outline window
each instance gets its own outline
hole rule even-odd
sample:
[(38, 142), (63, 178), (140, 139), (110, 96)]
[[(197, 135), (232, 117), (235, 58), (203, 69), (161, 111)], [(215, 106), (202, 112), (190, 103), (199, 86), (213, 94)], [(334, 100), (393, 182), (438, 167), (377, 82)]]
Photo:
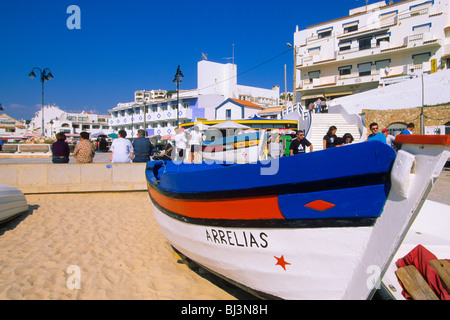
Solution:
[(340, 76), (347, 75), (351, 74), (352, 67), (351, 65), (349, 66), (343, 66), (338, 68), (339, 74)]
[(372, 64), (373, 63), (370, 62), (366, 63), (358, 64), (359, 76), (364, 76), (371, 75), (371, 66)]
[(358, 30), (358, 21), (356, 21), (352, 22), (346, 23), (342, 25), (343, 27), (344, 33), (348, 33), (353, 32)]
[(379, 70), (390, 66), (391, 59), (387, 59), (385, 60), (380, 60), (375, 62), (376, 70)]
[(417, 54), (412, 56), (413, 61), (414, 65), (421, 65), (425, 62), (428, 62), (430, 58), (431, 54), (431, 53), (428, 52), (428, 53)]
[(344, 51), (349, 50), (351, 49), (351, 45), (352, 41), (350, 40), (344, 40), (339, 43), (339, 51)]
[(226, 120), (231, 120), (231, 109), (226, 109)]
[(314, 47), (316, 48), (312, 48), (308, 49), (308, 52), (311, 56), (320, 54), (320, 47)]
[(420, 34), (430, 32), (431, 24), (432, 23), (428, 23), (428, 24), (419, 25), (415, 26), (414, 25), (412, 29), (414, 32), (414, 34)]
[(320, 78), (320, 70), (316, 70), (318, 71), (314, 71), (308, 72), (308, 77), (311, 82), (314, 80), (312, 79), (319, 78)]
[(328, 29), (318, 30), (317, 32), (319, 40), (321, 38), (323, 38), (330, 37), (332, 34), (332, 28), (326, 28)]
[(380, 27), (383, 27), (391, 25), (396, 24), (397, 20), (397, 16), (398, 12), (396, 9), (395, 11), (384, 13), (379, 15), (380, 21)]
[(370, 49), (371, 47), (371, 37), (364, 37), (366, 38), (362, 38), (358, 39), (359, 46), (359, 50), (363, 50)]
[(385, 41), (390, 42), (390, 34), (388, 33), (384, 33), (386, 34), (377, 35), (376, 38), (376, 45), (379, 46), (380, 44), (380, 42)]

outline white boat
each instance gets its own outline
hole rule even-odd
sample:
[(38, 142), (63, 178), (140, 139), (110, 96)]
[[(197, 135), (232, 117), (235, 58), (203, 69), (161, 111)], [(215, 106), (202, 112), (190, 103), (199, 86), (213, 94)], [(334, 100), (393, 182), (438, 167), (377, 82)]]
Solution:
[(0, 184), (0, 223), (6, 222), (14, 218), (19, 215), (26, 213), (29, 209), (26, 199), (23, 193), (18, 189), (14, 187), (8, 185)]
[(192, 164), (157, 161), (147, 163), (146, 177), (155, 215), (161, 231), (174, 247), (185, 256), (217, 274), (252, 291), (262, 297), (288, 299), (367, 299), (373, 295), (407, 232), (421, 208), (434, 183), (450, 155), (450, 136), (432, 136), (400, 135), (395, 140), (402, 145), (397, 154), (391, 147), (377, 141), (372, 141), (270, 160), (270, 168), (265, 163), (230, 164), (210, 163)]
[(209, 142), (203, 142), (202, 147), (202, 157), (204, 160), (230, 163), (246, 163), (255, 162), (259, 160), (263, 160), (265, 156), (265, 149), (267, 145), (267, 135), (265, 130), (261, 130), (257, 132), (245, 133), (235, 135), (231, 135), (223, 137), (221, 136)]

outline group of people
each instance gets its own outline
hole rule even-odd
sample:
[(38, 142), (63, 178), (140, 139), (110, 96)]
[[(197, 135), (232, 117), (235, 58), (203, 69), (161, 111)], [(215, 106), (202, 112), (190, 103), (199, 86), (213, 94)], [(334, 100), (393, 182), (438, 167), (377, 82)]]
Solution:
[[(190, 156), (190, 162), (197, 162), (199, 159), (199, 154), (201, 150), (202, 140), (202, 135), (198, 126), (194, 126), (189, 136)], [(188, 138), (185, 133), (183, 128), (178, 127), (175, 130), (175, 138), (176, 160), (180, 161), (184, 161), (187, 154), (188, 142)]]
[[(111, 154), (110, 163), (117, 163), (146, 162), (150, 159), (153, 147), (149, 139), (145, 138), (145, 131), (141, 129), (138, 132), (138, 138), (132, 142), (126, 138), (127, 134), (125, 130), (120, 130), (118, 133), (118, 138), (113, 140), (110, 150)], [(73, 156), (76, 160), (76, 163), (92, 163), (95, 156), (95, 148), (93, 144), (89, 139), (90, 135), (88, 132), (80, 132), (80, 140), (76, 145), (73, 152)], [(66, 140), (65, 134), (60, 132), (56, 134), (56, 142), (52, 144), (52, 163), (69, 163), (70, 148)]]
[[(125, 130), (118, 131), (118, 138), (113, 140), (110, 150), (111, 152), (111, 163), (148, 162), (152, 153), (153, 146), (148, 138), (145, 138), (145, 131), (139, 128), (138, 133), (138, 138), (132, 142), (126, 138), (127, 134)], [(73, 152), (76, 163), (92, 163), (95, 155), (95, 150), (94, 146), (89, 139), (89, 133), (85, 132), (80, 132), (80, 142), (77, 143)], [(64, 133), (57, 133), (56, 136), (57, 141), (52, 146), (52, 163), (69, 163), (70, 149)], [(323, 138), (323, 149), (327, 149), (352, 143), (354, 139), (350, 133), (345, 133), (343, 137), (336, 137), (337, 130), (336, 126), (330, 126), (327, 133)], [(177, 127), (175, 130), (175, 157), (172, 157), (169, 153), (168, 158), (173, 158), (179, 161), (184, 161), (187, 153), (188, 143), (188, 138), (183, 128)], [(309, 147), (309, 152), (313, 152), (313, 146), (309, 140), (307, 140), (303, 131), (298, 130), (289, 147), (289, 155), (304, 154)], [(190, 162), (197, 162), (202, 143), (202, 135), (198, 126), (195, 125), (189, 136), (190, 155), (191, 154)], [(383, 129), (381, 133), (377, 123), (373, 122), (369, 127), (371, 132), (366, 141), (376, 140), (387, 144), (394, 147), (394, 143), (395, 137), (388, 134), (388, 129)], [(279, 133), (275, 133), (270, 136), (269, 151), (270, 156), (275, 158), (282, 157), (284, 152)], [(411, 134), (415, 126), (410, 122), (400, 134)], [(169, 143), (169, 152), (173, 148)]]
[(311, 112), (318, 113), (327, 113), (328, 111), (326, 103), (326, 101), (319, 98), (313, 103), (310, 103), (309, 105), (309, 109)]

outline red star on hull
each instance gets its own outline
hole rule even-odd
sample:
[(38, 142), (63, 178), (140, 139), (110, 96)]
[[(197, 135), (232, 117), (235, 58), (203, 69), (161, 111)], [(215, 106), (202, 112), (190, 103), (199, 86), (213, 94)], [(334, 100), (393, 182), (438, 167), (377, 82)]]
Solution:
[(274, 257), (276, 260), (277, 258), (277, 263), (274, 265), (280, 265), (286, 272), (286, 265), (292, 265), (284, 260), (284, 256), (283, 255), (279, 258), (275, 256)]

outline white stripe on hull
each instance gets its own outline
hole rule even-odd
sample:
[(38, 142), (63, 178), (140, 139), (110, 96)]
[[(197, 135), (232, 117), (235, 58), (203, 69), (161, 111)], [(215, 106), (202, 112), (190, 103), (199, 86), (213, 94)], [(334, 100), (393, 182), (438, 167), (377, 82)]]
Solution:
[(203, 151), (202, 156), (204, 160), (209, 160), (223, 162), (244, 163), (255, 162), (258, 160), (259, 152), (259, 145), (247, 147), (230, 150), (213, 152)]
[[(154, 212), (162, 233), (171, 243), (175, 248), (194, 261), (228, 278), (255, 290), (285, 299), (341, 299), (363, 252), (373, 227), (298, 229), (291, 228), (283, 229), (221, 228), (196, 225), (185, 223), (169, 217), (154, 207)], [(282, 257), (290, 264), (285, 266), (285, 271), (281, 265), (277, 265), (277, 259)]]

